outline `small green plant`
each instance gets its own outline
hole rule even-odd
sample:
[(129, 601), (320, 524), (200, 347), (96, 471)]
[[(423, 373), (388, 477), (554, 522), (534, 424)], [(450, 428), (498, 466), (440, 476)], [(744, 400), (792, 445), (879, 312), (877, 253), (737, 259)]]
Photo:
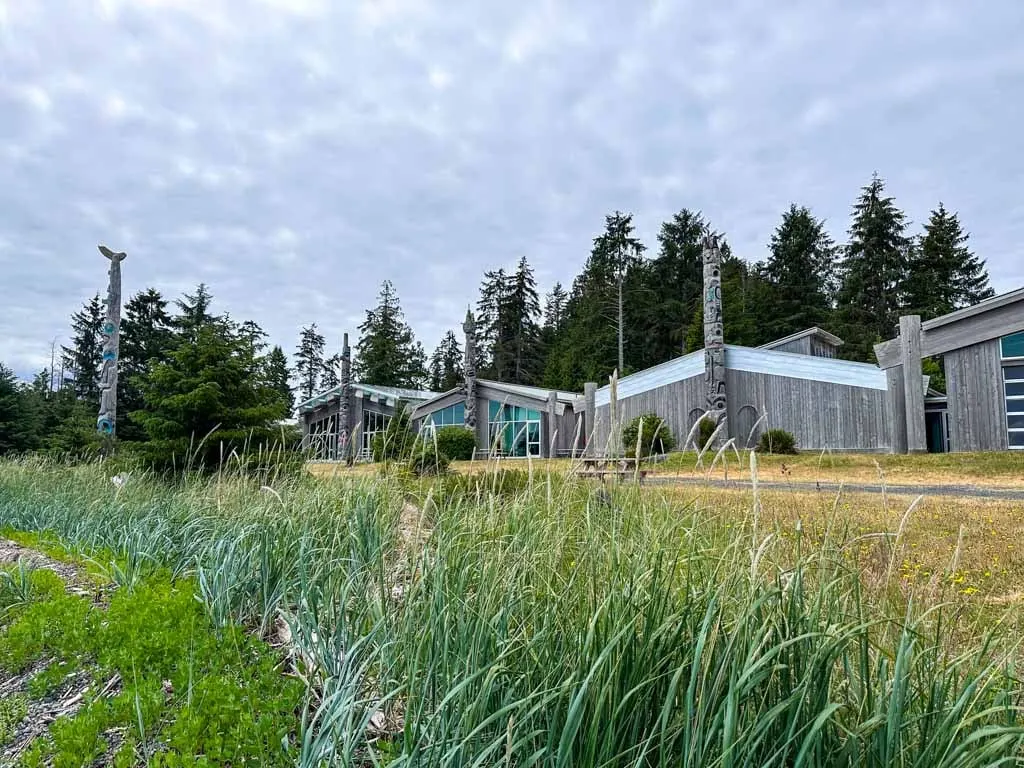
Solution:
[(701, 418), (698, 431), (698, 439), (699, 441), (698, 448), (701, 449), (708, 445), (717, 426), (716, 422), (711, 418), (706, 416)]
[(789, 432), (780, 428), (774, 428), (765, 431), (760, 438), (758, 448), (758, 452), (769, 454), (798, 454), (795, 437)]
[(411, 428), (410, 412), (405, 403), (398, 401), (395, 407), (395, 415), (388, 422), (385, 430), (374, 437), (371, 444), (372, 458), (376, 462), (401, 461), (407, 459), (411, 454), (416, 442), (416, 437)]
[(640, 457), (665, 454), (671, 451), (675, 446), (675, 440), (666, 422), (654, 413), (647, 413), (633, 419), (624, 429), (622, 438), (627, 457), (636, 457), (639, 442)]
[(417, 476), (445, 475), (448, 471), (450, 460), (446, 455), (438, 450), (430, 443), (425, 443), (417, 447), (408, 461), (407, 466), (410, 472)]
[(0, 747), (4, 746), (14, 737), (17, 726), (28, 713), (28, 698), (23, 694), (11, 694), (0, 699)]
[(473, 458), (476, 447), (476, 438), (473, 430), (464, 427), (454, 426), (447, 426), (437, 430), (432, 440), (429, 434), (424, 437), (424, 442), (436, 444), (438, 451), (454, 461), (467, 461)]

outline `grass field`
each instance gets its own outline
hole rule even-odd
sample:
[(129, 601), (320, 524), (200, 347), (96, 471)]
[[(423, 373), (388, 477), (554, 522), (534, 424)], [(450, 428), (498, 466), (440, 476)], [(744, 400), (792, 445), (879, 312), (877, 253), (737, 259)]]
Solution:
[[(144, 765), (641, 766), (998, 765), (1021, 759), (1020, 607), (1019, 506), (998, 502), (959, 504), (902, 498), (627, 486), (603, 489), (542, 471), (499, 485), (498, 478), (415, 480), (363, 470), (329, 480), (303, 476), (256, 480), (225, 475), (170, 483), (135, 474), (119, 487), (102, 466), (64, 467), (31, 462), (0, 464), (0, 527), (29, 550), (10, 547), (0, 586), (0, 752), (19, 742), (21, 765)], [(35, 721), (45, 725), (28, 744), (17, 741)]]
[[(1024, 451), (901, 455), (887, 454), (855, 453), (836, 454), (803, 452), (792, 456), (763, 455), (759, 457), (760, 480), (783, 482), (841, 482), (940, 485), (974, 485), (984, 487), (1024, 488)], [(723, 454), (715, 464), (713, 452), (705, 454), (699, 464), (695, 452), (678, 452), (669, 455), (665, 462), (649, 465), (655, 475), (690, 477), (739, 478), (749, 474), (749, 452), (735, 453), (730, 451)], [(570, 459), (538, 460), (506, 459), (497, 461), (454, 462), (453, 469), (462, 472), (484, 472), (501, 466), (527, 470), (530, 464), (535, 472), (568, 473), (577, 463)], [(311, 471), (318, 476), (329, 477), (376, 474), (378, 468), (374, 465), (363, 464), (349, 468), (336, 463), (310, 464)]]

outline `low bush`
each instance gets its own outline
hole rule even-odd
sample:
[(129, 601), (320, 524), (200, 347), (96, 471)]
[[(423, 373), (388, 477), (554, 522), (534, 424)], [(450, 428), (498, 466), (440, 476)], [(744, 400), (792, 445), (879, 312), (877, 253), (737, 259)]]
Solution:
[(416, 476), (445, 475), (448, 471), (450, 460), (446, 455), (438, 450), (430, 443), (418, 445), (407, 462), (407, 469)]
[(654, 413), (647, 413), (633, 419), (623, 430), (623, 444), (627, 457), (633, 457), (637, 455), (638, 441), (641, 457), (669, 453), (675, 446), (675, 440), (666, 422)]
[(767, 430), (761, 435), (758, 447), (758, 451), (762, 453), (773, 454), (798, 454), (795, 437), (787, 431), (779, 428), (775, 428)]
[(706, 416), (701, 418), (698, 433), (698, 449), (703, 449), (709, 442), (714, 432), (717, 427), (717, 423), (711, 418)]
[(428, 444), (436, 444), (437, 450), (453, 461), (466, 461), (472, 459), (476, 448), (476, 438), (474, 432), (470, 429), (457, 426), (447, 426), (437, 430), (432, 440), (428, 435), (425, 439)]
[(389, 420), (385, 430), (374, 437), (371, 444), (373, 462), (401, 461), (410, 458), (416, 442), (416, 437), (411, 428), (411, 421), (409, 412), (404, 403), (398, 402), (396, 406), (396, 415)]
[(479, 492), (507, 498), (518, 496), (525, 492), (529, 485), (529, 473), (525, 471), (516, 469), (501, 469), (496, 471), (472, 474), (449, 474), (442, 479), (440, 489), (442, 494), (447, 497), (466, 496), (474, 496)]

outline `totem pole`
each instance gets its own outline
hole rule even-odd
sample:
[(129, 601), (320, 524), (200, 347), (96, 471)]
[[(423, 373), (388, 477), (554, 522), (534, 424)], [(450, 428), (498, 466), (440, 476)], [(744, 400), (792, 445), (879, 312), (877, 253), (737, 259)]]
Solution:
[(476, 388), (476, 351), (475, 322), (471, 312), (468, 308), (463, 327), (465, 338), (464, 380), (465, 405), (464, 410), (464, 423), (467, 428), (476, 429), (476, 407), (477, 403)]
[(717, 234), (709, 234), (704, 238), (702, 251), (704, 287), (703, 291), (705, 366), (706, 415), (718, 423), (726, 417), (727, 405), (725, 367), (725, 356), (721, 285), (721, 255)]
[(340, 381), (341, 387), (338, 420), (339, 425), (338, 434), (339, 458), (351, 466), (354, 459), (354, 455), (351, 450), (350, 443), (351, 438), (350, 427), (351, 377), (351, 353), (348, 336), (346, 332), (343, 336), (343, 343), (340, 366)]
[(102, 365), (99, 383), (100, 402), (97, 423), (97, 430), (103, 437), (103, 455), (109, 455), (112, 451), (116, 428), (117, 385), (119, 345), (119, 333), (121, 306), (121, 269), (120, 262), (126, 258), (126, 253), (115, 253), (105, 246), (100, 244), (99, 250), (110, 262), (108, 292), (106, 302), (106, 316), (101, 330), (102, 340)]

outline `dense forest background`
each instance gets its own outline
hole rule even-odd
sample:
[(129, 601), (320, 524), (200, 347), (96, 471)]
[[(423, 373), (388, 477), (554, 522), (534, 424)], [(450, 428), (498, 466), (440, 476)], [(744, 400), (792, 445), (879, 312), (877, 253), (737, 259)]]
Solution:
[[(877, 174), (859, 192), (843, 244), (838, 244), (809, 208), (791, 204), (770, 236), (767, 260), (753, 264), (732, 253), (726, 233), (719, 233), (723, 256), (722, 281), (725, 342), (753, 347), (815, 325), (844, 338), (841, 354), (848, 359), (873, 363), (873, 343), (892, 337), (900, 314), (919, 313), (926, 320), (992, 296), (984, 261), (969, 249), (969, 238), (956, 213), (938, 204), (920, 231), (914, 232)], [(700, 212), (684, 208), (662, 224), (653, 249), (636, 238), (631, 215), (617, 211), (607, 215), (583, 268), (568, 288), (556, 283), (542, 296), (526, 256), (512, 270), (484, 270), (475, 309), (480, 377), (578, 391), (586, 381), (604, 381), (619, 364), (620, 316), (622, 337), (622, 374), (643, 369), (702, 347), (702, 239), (716, 229)], [(281, 346), (268, 347), (265, 333), (254, 320), (239, 321), (213, 311), (214, 299), (207, 285), (171, 303), (151, 287), (129, 298), (122, 318), (118, 438), (158, 462), (204, 450), (214, 451), (274, 439), (275, 426), (292, 414), (296, 404), (338, 384), (338, 357), (314, 323), (302, 328), (291, 364)], [(97, 294), (71, 317), (71, 342), (54, 353), (52, 365), (26, 384), (0, 362), (0, 454), (21, 451), (76, 453), (95, 449), (103, 306)], [(363, 383), (445, 391), (457, 385), (462, 375), (461, 327), (449, 330), (429, 357), (405, 319), (394, 286), (386, 280), (359, 329), (352, 375)], [(926, 370), (942, 386), (940, 361), (927, 361)]]

